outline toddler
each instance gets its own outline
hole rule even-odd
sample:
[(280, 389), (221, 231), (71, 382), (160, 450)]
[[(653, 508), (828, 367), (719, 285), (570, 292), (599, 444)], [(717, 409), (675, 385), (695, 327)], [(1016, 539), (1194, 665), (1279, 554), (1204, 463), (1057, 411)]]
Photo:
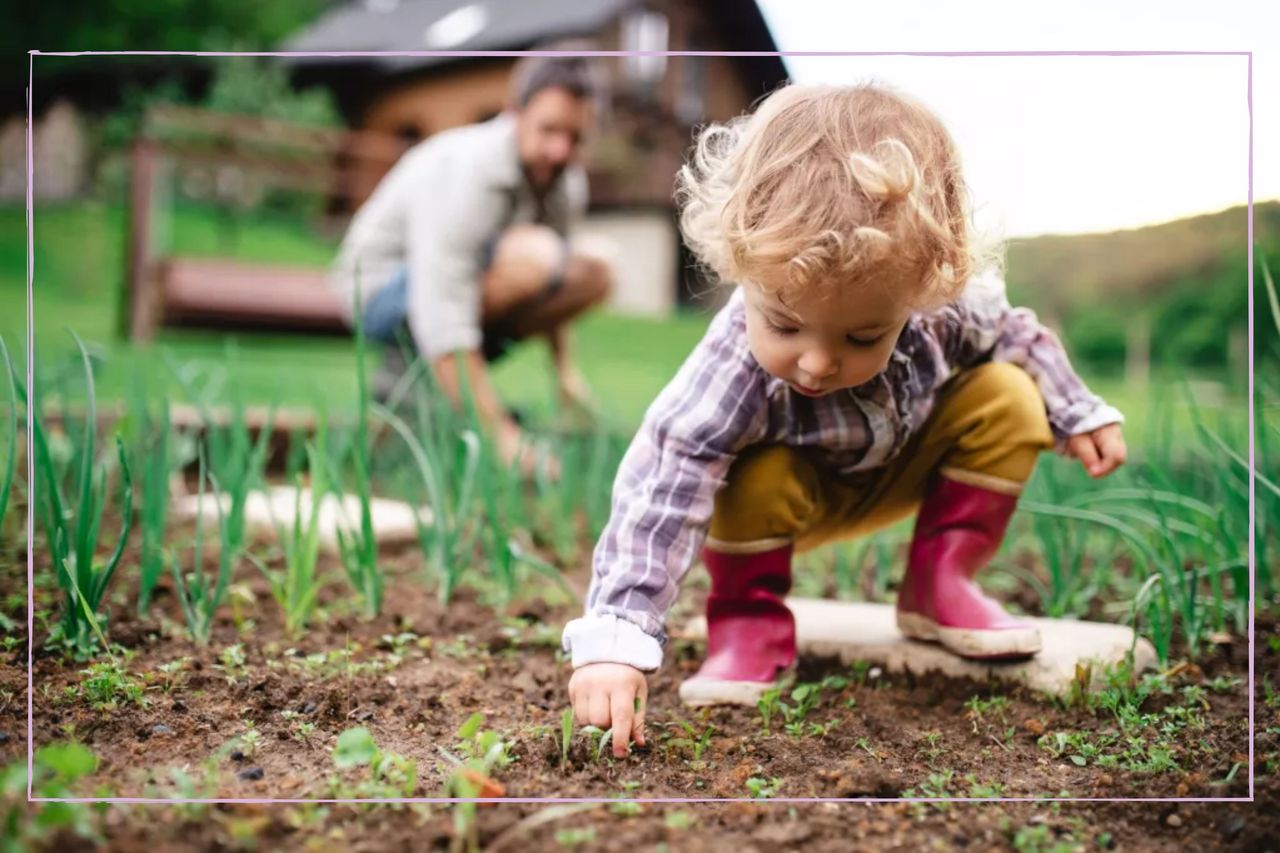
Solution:
[(914, 512), (916, 521), (896, 608), (898, 630), (911, 639), (935, 642), (966, 659), (1029, 657), (1041, 648), (1035, 625), (1010, 615), (976, 586), (974, 576), (995, 553), (1040, 452), (1056, 446), (1101, 478), (1126, 460), (1120, 413), (1089, 391), (1074, 372), (1059, 341), (1029, 310), (1009, 306), (998, 264), (975, 244), (956, 148), (940, 121), (922, 105), (880, 86), (789, 86), (775, 92), (751, 115), (704, 130), (678, 180), (682, 233), (703, 264), (734, 291), (677, 375), (652, 404), (617, 473), (609, 522), (597, 546), (585, 615), (566, 625), (563, 641), (575, 668), (568, 687), (578, 723), (614, 728), (613, 752), (624, 756), (630, 737), (642, 745), (646, 674), (661, 665), (666, 614), (699, 550), (712, 580), (707, 603), (707, 655), (698, 673), (679, 688), (685, 703), (753, 703), (796, 658), (795, 624), (783, 598), (790, 588), (792, 554), (839, 539), (862, 536)]

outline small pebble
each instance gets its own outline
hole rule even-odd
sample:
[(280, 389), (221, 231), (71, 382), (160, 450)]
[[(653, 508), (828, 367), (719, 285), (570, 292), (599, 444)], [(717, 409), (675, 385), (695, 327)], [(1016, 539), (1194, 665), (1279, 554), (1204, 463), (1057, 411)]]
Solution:
[(161, 723), (162, 724), (157, 724), (152, 727), (151, 732), (154, 735), (170, 735), (174, 733), (174, 730), (170, 727)]
[(1182, 824), (1182, 819), (1175, 813), (1169, 815), (1166, 819), (1167, 825), (1174, 828), (1180, 827)]
[(11, 739), (9, 734), (5, 732), (0, 732), (0, 744), (6, 743)]
[(312, 713), (316, 710), (317, 706), (314, 701), (308, 701), (300, 707), (299, 712), (303, 714), (308, 714)]
[(233, 750), (229, 756), (232, 761), (238, 762), (242, 762), (246, 760), (245, 754), (240, 750)]
[(181, 713), (185, 713), (188, 709), (185, 703), (181, 699), (173, 701), (171, 708), (174, 712)]
[(240, 780), (251, 781), (261, 780), (265, 774), (262, 766), (255, 766), (241, 771), (236, 775)]

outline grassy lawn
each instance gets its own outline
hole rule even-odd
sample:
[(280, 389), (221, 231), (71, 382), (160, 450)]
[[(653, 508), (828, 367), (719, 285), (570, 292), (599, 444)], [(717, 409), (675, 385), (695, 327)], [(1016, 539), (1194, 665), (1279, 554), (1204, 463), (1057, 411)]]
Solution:
[[(34, 329), (41, 358), (53, 362), (73, 354), (68, 327), (96, 346), (105, 358), (97, 389), (104, 400), (125, 395), (136, 373), (176, 394), (176, 385), (160, 353), (168, 353), (179, 362), (226, 365), (229, 381), (234, 381), (248, 401), (346, 408), (354, 400), (353, 346), (347, 340), (296, 335), (236, 335), (237, 358), (227, 364), (227, 336), (209, 331), (164, 330), (151, 347), (136, 346), (118, 336), (123, 288), (124, 208), (98, 202), (38, 206), (35, 219)], [(688, 313), (665, 322), (598, 312), (581, 323), (576, 332), (577, 356), (606, 413), (622, 423), (636, 424), (655, 395), (675, 372), (704, 329), (709, 315)], [(236, 223), (203, 209), (181, 208), (157, 220), (166, 245), (184, 253), (322, 266), (331, 259), (335, 245), (294, 221), (267, 217)], [(0, 208), (0, 333), (18, 351), (25, 317), (25, 212), (19, 207)], [(550, 397), (549, 364), (544, 346), (533, 342), (516, 348), (494, 371), (499, 388), (514, 405), (532, 409), (545, 408)], [(1150, 427), (1151, 391), (1113, 378), (1086, 376), (1093, 388), (1126, 413), (1131, 444), (1138, 445)], [(1216, 398), (1213, 387), (1196, 394), (1203, 409), (1243, 421), (1246, 410), (1242, 398)], [(1175, 431), (1188, 427), (1191, 421), (1185, 404), (1172, 406)], [(1171, 398), (1181, 376), (1168, 376), (1158, 382)]]

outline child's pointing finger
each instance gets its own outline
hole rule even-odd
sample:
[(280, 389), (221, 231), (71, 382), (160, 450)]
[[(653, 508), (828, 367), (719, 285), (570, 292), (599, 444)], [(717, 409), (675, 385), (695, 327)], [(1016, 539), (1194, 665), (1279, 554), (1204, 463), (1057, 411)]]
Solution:
[(633, 690), (620, 688), (615, 690), (610, 697), (612, 715), (613, 739), (613, 753), (615, 757), (621, 758), (626, 756), (636, 716), (635, 705), (635, 694)]

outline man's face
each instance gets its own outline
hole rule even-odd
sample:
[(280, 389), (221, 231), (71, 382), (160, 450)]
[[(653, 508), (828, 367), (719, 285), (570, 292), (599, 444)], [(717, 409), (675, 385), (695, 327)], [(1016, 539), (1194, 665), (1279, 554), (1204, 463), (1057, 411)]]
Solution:
[(517, 114), (517, 144), (522, 167), (531, 186), (536, 190), (546, 190), (566, 168), (580, 157), (584, 142), (592, 117), (592, 108), (589, 98), (578, 98), (563, 88), (545, 88), (537, 92)]

